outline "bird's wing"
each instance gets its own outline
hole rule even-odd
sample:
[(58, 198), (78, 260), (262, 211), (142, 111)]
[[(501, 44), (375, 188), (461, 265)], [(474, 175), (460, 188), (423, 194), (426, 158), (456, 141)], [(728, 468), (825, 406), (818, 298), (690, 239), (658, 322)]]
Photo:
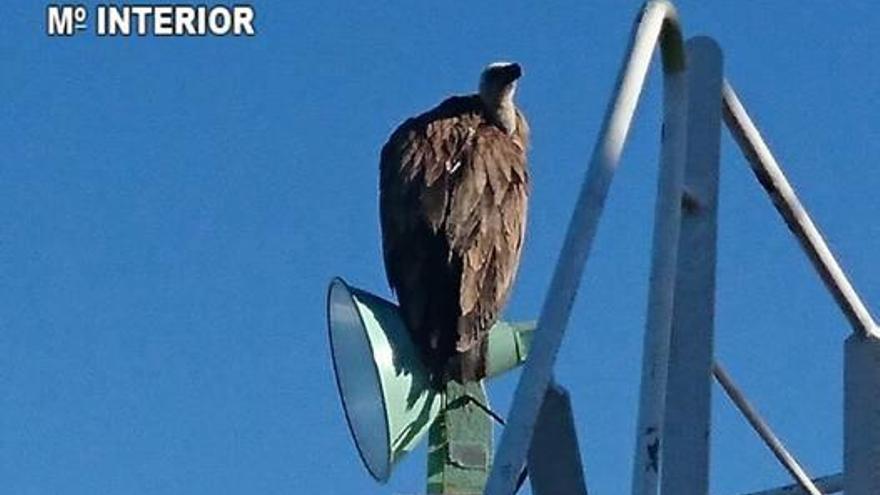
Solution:
[[(445, 101), (432, 111), (405, 122), (394, 132), (382, 151), (380, 166), (380, 216), (383, 238), (383, 252), (389, 284), (397, 292), (405, 320), (412, 334), (428, 339), (427, 335), (447, 328), (451, 338), (459, 312), (457, 308), (461, 263), (450, 250), (445, 230), (452, 189), (452, 183), (463, 168), (461, 163), (469, 158), (468, 147), (474, 136), (473, 127), (477, 102), (471, 97), (453, 97)], [(444, 347), (452, 350), (454, 339)]]
[(461, 314), (458, 324), (459, 339), (457, 347), (460, 352), (471, 348), (485, 337), (505, 303), (514, 279), (522, 250), (527, 211), (528, 179), (525, 148), (528, 128), (523, 123), (522, 132), (510, 137), (494, 126), (481, 126), (475, 138), (470, 159), (470, 163), (454, 186), (447, 222), (447, 235), (452, 251), (462, 258), (462, 267), (459, 300)]

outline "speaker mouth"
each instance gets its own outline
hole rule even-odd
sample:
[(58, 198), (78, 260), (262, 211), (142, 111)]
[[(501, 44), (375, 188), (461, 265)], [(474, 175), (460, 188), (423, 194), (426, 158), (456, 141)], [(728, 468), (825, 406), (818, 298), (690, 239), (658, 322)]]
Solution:
[(328, 290), (327, 305), (328, 330), (335, 378), (348, 426), (360, 457), (371, 476), (380, 482), (385, 483), (390, 475), (392, 456), (389, 434), (388, 413), (384, 398), (385, 394), (379, 372), (373, 364), (374, 350), (367, 334), (367, 327), (356, 307), (352, 289), (339, 277), (332, 280)]
[[(327, 296), (328, 333), (335, 379), (349, 430), (360, 458), (372, 477), (381, 483), (387, 482), (395, 464), (405, 455), (415, 449), (440, 413), (445, 393), (432, 386), (430, 376), (400, 314), (397, 304), (365, 291), (349, 285), (339, 277), (331, 281)], [(520, 364), (527, 354), (529, 339), (527, 335), (534, 325), (513, 325), (498, 321), (490, 332), (487, 359), (489, 376), (500, 374)]]

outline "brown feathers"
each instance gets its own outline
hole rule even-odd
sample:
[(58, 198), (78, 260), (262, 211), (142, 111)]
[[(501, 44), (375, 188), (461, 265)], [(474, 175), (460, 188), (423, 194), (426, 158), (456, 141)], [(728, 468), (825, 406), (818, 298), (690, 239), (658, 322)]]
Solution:
[(485, 119), (482, 103), (478, 96), (451, 97), (432, 110), (407, 121), (394, 132), (382, 151), (380, 170), (380, 212), (386, 270), (391, 287), (397, 292), (403, 317), (415, 342), (434, 371), (441, 372), (451, 356), (463, 353), (481, 353), (481, 345), (505, 303), (514, 279), (522, 248), (526, 217), (528, 182), (526, 155), (528, 129), (524, 117), (517, 111), (517, 131), (510, 135)]

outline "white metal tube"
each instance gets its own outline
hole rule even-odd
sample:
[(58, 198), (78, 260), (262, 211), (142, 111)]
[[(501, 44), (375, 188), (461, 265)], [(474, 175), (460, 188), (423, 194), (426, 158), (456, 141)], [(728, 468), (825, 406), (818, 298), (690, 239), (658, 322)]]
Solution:
[(606, 112), (601, 133), (593, 152), (589, 167), (570, 221), (566, 237), (538, 322), (531, 349), (515, 393), (507, 425), (503, 432), (496, 458), (485, 492), (490, 495), (510, 495), (514, 490), (518, 476), (525, 460), (542, 401), (552, 376), (553, 368), (596, 231), (610, 184), (621, 153), (655, 48), (660, 38), (666, 77), (664, 84), (683, 85), (684, 56), (683, 46), (674, 8), (666, 0), (654, 0), (647, 3), (635, 28), (625, 63), (620, 72), (613, 98)]
[(696, 37), (687, 41), (688, 81), (687, 155), (684, 183), (684, 194), (675, 279), (674, 306), (670, 340), (661, 455), (662, 470), (661, 495), (707, 495), (709, 488), (709, 472), (711, 405), (717, 239), (717, 203), (721, 126), (721, 87), (723, 78), (721, 49), (712, 38)]
[[(830, 494), (842, 492), (844, 488), (843, 474), (835, 474), (814, 479), (813, 482), (818, 489), (824, 494)], [(799, 485), (795, 484), (771, 489), (748, 493), (747, 495), (808, 495), (808, 492), (804, 491)]]
[(664, 126), (656, 204), (646, 326), (644, 336), (639, 408), (632, 482), (632, 495), (655, 495), (658, 489), (663, 445), (663, 422), (666, 397), (678, 249), (686, 142), (682, 137), (687, 133), (687, 102), (686, 73), (667, 75), (664, 87)]
[(727, 394), (773, 453), (802, 489), (810, 495), (822, 495), (809, 476), (776, 436), (757, 411), (748, 401), (724, 369), (716, 362), (713, 367), (713, 374)]
[(875, 321), (846, 276), (821, 234), (800, 202), (795, 192), (729, 83), (725, 81), (723, 91), (724, 116), (727, 126), (750, 164), (753, 171), (764, 188), (771, 197), (775, 206), (797, 238), (839, 306), (855, 330), (863, 336), (878, 336), (879, 333)]

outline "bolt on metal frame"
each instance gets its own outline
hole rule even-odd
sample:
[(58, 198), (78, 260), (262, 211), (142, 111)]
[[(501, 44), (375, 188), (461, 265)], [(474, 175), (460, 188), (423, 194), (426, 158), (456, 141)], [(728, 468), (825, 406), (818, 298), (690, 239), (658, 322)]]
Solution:
[[(655, 220), (636, 449), (632, 485), (632, 495), (681, 494), (706, 494), (709, 449), (691, 436), (673, 434), (680, 425), (681, 408), (697, 408), (700, 424), (708, 429), (708, 409), (704, 400), (696, 405), (681, 400), (680, 388), (697, 380), (706, 395), (705, 382), (713, 370), (724, 388), (797, 482), (802, 494), (831, 493), (841, 488), (841, 479), (849, 495), (880, 494), (880, 452), (874, 446), (880, 442), (880, 332), (872, 316), (849, 281), (728, 82), (722, 81), (720, 49), (707, 39), (693, 39), (686, 50), (674, 5), (665, 0), (646, 1), (634, 27), (630, 42), (569, 226), (560, 256), (538, 322), (531, 350), (515, 393), (508, 420), (485, 492), (490, 495), (513, 494), (528, 451), (543, 399), (552, 381), (553, 369), (608, 192), (643, 86), (655, 47), (660, 47), (664, 74), (663, 129)], [(711, 362), (711, 331), (714, 303), (715, 239), (718, 147), (717, 132), (703, 132), (693, 119), (718, 119), (718, 104), (711, 101), (712, 84), (722, 106), (723, 119), (769, 197), (797, 239), (854, 330), (845, 348), (845, 473), (812, 481), (718, 365)], [(659, 468), (668, 445), (663, 433), (669, 427), (671, 444), (688, 452), (689, 459), (699, 461), (696, 476)], [(699, 260), (698, 274), (689, 278), (682, 269), (697, 243), (711, 243), (711, 259)], [(687, 351), (700, 366), (671, 366), (670, 355)], [(696, 350), (690, 339), (709, 328), (709, 340)], [(695, 286), (710, 287), (701, 301), (691, 297)], [(769, 490), (760, 494), (799, 493), (795, 486)], [(689, 309), (697, 308), (701, 317), (688, 319)]]

